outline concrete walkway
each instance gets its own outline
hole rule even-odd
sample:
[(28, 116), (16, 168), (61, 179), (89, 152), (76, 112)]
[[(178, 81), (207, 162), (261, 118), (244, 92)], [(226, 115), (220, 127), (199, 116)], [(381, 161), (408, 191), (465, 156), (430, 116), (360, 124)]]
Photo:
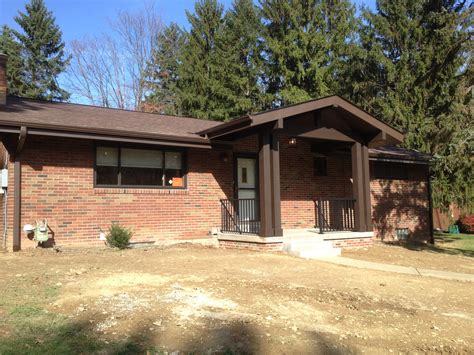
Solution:
[(318, 258), (317, 260), (345, 266), (391, 272), (413, 275), (428, 276), (451, 280), (466, 281), (474, 282), (474, 274), (459, 273), (446, 271), (434, 270), (403, 266), (373, 262), (354, 259), (343, 257), (330, 257), (326, 258)]

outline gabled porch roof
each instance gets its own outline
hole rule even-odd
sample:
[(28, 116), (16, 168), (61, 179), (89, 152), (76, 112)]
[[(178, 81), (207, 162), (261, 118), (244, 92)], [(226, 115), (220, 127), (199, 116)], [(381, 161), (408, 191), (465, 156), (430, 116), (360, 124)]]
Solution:
[(376, 118), (357, 106), (338, 96), (334, 95), (301, 103), (244, 116), (220, 125), (206, 129), (196, 133), (211, 140), (221, 137), (229, 136), (241, 133), (263, 125), (274, 124), (276, 128), (285, 129), (288, 133), (305, 137), (326, 140), (334, 140), (350, 142), (361, 141), (371, 147), (401, 144), (404, 134)]

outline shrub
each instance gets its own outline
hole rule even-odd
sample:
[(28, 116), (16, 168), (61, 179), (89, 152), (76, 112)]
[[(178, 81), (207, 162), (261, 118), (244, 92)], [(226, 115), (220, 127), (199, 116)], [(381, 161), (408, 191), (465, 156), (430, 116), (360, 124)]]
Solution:
[(117, 223), (113, 223), (109, 228), (107, 235), (106, 236), (108, 246), (115, 247), (121, 249), (127, 248), (130, 240), (132, 236), (132, 233), (130, 229), (124, 227)]
[(461, 233), (467, 233), (471, 234), (474, 233), (474, 213), (473, 215), (462, 217), (455, 223), (459, 226), (459, 228)]

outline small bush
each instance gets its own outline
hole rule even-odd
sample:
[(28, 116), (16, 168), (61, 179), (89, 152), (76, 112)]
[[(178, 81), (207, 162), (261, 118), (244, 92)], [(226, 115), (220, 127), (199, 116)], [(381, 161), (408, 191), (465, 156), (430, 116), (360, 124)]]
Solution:
[(473, 234), (474, 232), (474, 213), (473, 215), (461, 217), (456, 223), (459, 227), (459, 229), (461, 233)]
[(114, 247), (121, 249), (127, 248), (130, 240), (132, 236), (132, 233), (130, 229), (124, 227), (117, 223), (113, 223), (109, 228), (108, 232), (106, 236), (107, 242), (109, 246)]

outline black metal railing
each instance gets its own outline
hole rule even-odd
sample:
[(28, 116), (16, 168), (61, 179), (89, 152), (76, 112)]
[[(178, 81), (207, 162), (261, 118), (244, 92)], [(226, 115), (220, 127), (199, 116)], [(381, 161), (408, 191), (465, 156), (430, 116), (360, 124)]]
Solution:
[(242, 234), (259, 234), (260, 230), (259, 210), (258, 201), (257, 199), (220, 199), (221, 207), (221, 232), (226, 232)]
[(316, 227), (319, 228), (320, 233), (334, 231), (350, 231), (354, 230), (355, 226), (354, 209), (355, 199), (349, 198), (319, 198), (315, 200), (316, 223)]

